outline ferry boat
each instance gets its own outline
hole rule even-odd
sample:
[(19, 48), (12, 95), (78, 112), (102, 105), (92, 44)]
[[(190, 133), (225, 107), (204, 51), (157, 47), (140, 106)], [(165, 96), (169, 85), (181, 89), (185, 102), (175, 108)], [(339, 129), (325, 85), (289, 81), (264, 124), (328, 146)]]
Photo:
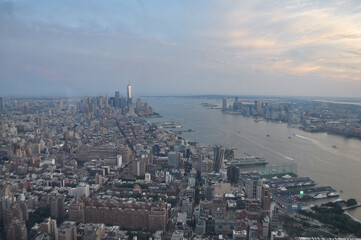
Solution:
[(182, 128), (182, 125), (178, 123), (172, 122), (163, 122), (165, 123), (160, 123), (159, 122), (158, 127), (160, 126), (164, 128)]

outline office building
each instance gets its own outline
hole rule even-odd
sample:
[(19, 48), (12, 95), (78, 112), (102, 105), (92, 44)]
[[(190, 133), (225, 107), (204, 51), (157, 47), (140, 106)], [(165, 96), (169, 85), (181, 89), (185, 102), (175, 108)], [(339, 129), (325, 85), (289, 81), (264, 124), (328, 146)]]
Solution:
[(77, 240), (77, 227), (76, 222), (72, 221), (66, 221), (59, 227), (58, 232), (59, 240)]
[(147, 183), (151, 182), (151, 174), (149, 173), (145, 173), (145, 180)]
[(143, 104), (141, 100), (141, 99), (138, 98), (136, 102), (136, 105), (135, 105), (137, 113), (141, 111), (143, 106)]
[(27, 230), (25, 222), (19, 219), (15, 219), (5, 228), (6, 234), (6, 240), (27, 240)]
[(229, 182), (233, 183), (237, 183), (239, 180), (239, 168), (233, 165), (232, 165), (227, 168), (227, 175)]
[(102, 177), (103, 176), (98, 173), (96, 173), (95, 178), (95, 183), (101, 186), (103, 185)]
[(247, 198), (252, 199), (256, 199), (261, 200), (262, 190), (262, 182), (259, 178), (258, 176), (251, 176), (250, 178), (246, 180), (246, 192)]
[(3, 222), (4, 226), (11, 224), (13, 220), (20, 220), (26, 222), (29, 218), (27, 203), (26, 201), (21, 201), (21, 200), (14, 202), (11, 201), (11, 198), (7, 197), (4, 197), (1, 202), (2, 206)]
[(224, 169), (224, 158), (225, 148), (217, 146), (214, 149), (214, 170), (215, 172), (219, 172), (220, 169)]
[(78, 234), (77, 239), (86, 240), (100, 240), (105, 232), (105, 224), (101, 223), (90, 223), (86, 224), (82, 224), (78, 226)]
[(90, 193), (89, 192), (90, 188), (89, 190), (89, 185), (85, 183), (80, 183), (77, 187), (76, 194), (77, 198), (79, 198), (83, 196), (88, 197)]
[(57, 223), (55, 219), (47, 218), (39, 225), (38, 231), (43, 232), (49, 234), (50, 237), (51, 235), (51, 239), (58, 240), (58, 232)]
[(115, 108), (116, 106), (118, 109), (121, 105), (121, 98), (120, 93), (121, 92), (117, 91), (116, 90), (114, 100), (113, 104)]
[(206, 220), (206, 234), (211, 235), (215, 235), (216, 231), (215, 233), (215, 219), (211, 216), (209, 216)]
[(223, 98), (222, 106), (222, 110), (225, 111), (227, 108), (227, 102), (226, 98)]
[(268, 185), (267, 184), (263, 184), (262, 186), (261, 201), (261, 205), (262, 209), (266, 215), (270, 216), (271, 198), (270, 189)]
[(136, 176), (144, 176), (145, 174), (146, 169), (146, 165), (147, 163), (145, 159), (137, 158), (139, 159), (137, 159), (133, 161), (132, 160), (132, 165), (133, 175)]
[(74, 204), (70, 205), (69, 210), (69, 217), (68, 217), (70, 221), (73, 221), (79, 223), (84, 223), (85, 221), (85, 205), (83, 202), (77, 201)]
[(175, 152), (169, 152), (168, 155), (168, 165), (174, 167), (174, 168), (178, 168), (179, 162), (179, 153)]
[(128, 104), (128, 115), (133, 115), (134, 117), (135, 113), (135, 107), (133, 103), (132, 104), (130, 99), (130, 102)]
[(117, 155), (116, 160), (116, 165), (118, 168), (121, 167), (121, 166), (123, 162), (123, 160), (122, 155)]
[(131, 86), (132, 85), (128, 84), (127, 89), (127, 102), (130, 103), (132, 102), (132, 97)]
[(201, 161), (201, 172), (204, 173), (209, 173), (213, 171), (213, 161), (209, 159), (205, 159)]
[(51, 196), (50, 201), (50, 215), (51, 217), (59, 220), (59, 219), (63, 219), (65, 217), (65, 213), (64, 198), (62, 195), (58, 195), (54, 196)]

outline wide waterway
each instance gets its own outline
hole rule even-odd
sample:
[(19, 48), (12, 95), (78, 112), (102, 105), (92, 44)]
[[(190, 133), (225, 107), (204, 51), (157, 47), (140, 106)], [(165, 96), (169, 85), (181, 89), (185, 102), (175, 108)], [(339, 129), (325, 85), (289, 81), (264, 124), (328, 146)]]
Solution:
[[(191, 141), (196, 141), (202, 145), (215, 144), (237, 148), (236, 154), (240, 156), (245, 153), (264, 157), (270, 164), (292, 162), (297, 163), (298, 175), (303, 176), (308, 176), (315, 180), (319, 186), (331, 186), (339, 192), (342, 199), (355, 198), (361, 203), (361, 140), (323, 133), (309, 133), (289, 126), (285, 123), (279, 123), (263, 121), (256, 122), (251, 118), (235, 115), (223, 114), (220, 110), (204, 108), (200, 103), (204, 102), (221, 105), (221, 100), (209, 99), (169, 97), (143, 97), (142, 99), (150, 104), (164, 118), (152, 119), (153, 122), (174, 121), (183, 125), (183, 129), (194, 129), (196, 132), (182, 133), (182, 137)], [(361, 220), (361, 208), (349, 211), (349, 213)]]

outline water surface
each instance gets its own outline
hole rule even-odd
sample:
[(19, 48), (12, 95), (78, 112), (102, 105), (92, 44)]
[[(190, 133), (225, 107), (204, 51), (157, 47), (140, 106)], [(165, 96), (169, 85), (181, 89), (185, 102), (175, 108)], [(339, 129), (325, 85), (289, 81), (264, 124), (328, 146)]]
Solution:
[[(182, 124), (184, 129), (194, 129), (196, 132), (184, 133), (181, 136), (191, 141), (196, 141), (203, 145), (218, 144), (228, 147), (236, 147), (236, 155), (245, 155), (245, 153), (264, 157), (269, 163), (279, 163), (296, 162), (298, 167), (298, 175), (311, 177), (321, 186), (330, 186), (339, 191), (343, 191), (339, 197), (343, 199), (356, 198), (360, 203), (361, 199), (361, 140), (324, 133), (310, 133), (291, 127), (284, 123), (269, 122), (265, 121), (255, 122), (253, 118), (244, 117), (239, 115), (233, 115), (223, 114), (220, 110), (204, 108), (200, 103), (205, 102), (221, 105), (221, 100), (192, 98), (162, 97), (148, 97), (143, 99), (164, 117), (159, 119), (152, 119), (152, 121), (174, 121)], [(361, 208), (349, 212), (361, 220)], [(336, 144), (337, 148), (331, 147)]]

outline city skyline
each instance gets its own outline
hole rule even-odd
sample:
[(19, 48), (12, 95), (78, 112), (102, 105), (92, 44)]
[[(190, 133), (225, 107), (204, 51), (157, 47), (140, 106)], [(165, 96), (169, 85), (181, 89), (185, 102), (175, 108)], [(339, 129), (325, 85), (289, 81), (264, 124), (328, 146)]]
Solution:
[(360, 59), (361, 55), (361, 4), (357, 1), (332, 1), (322, 2), (305, 0), (269, 2), (265, 1), (197, 2), (184, 1), (180, 2), (155, 1), (150, 4), (142, 1), (106, 2), (79, 2), (41, 1), (37, 4), (21, 1), (5, 1), (0, 4), (0, 62), (0, 96), (72, 96), (111, 94), (117, 89), (124, 89), (129, 81), (133, 87), (132, 95), (201, 95), (205, 94), (234, 95), (326, 96), (331, 97), (361, 97)]

